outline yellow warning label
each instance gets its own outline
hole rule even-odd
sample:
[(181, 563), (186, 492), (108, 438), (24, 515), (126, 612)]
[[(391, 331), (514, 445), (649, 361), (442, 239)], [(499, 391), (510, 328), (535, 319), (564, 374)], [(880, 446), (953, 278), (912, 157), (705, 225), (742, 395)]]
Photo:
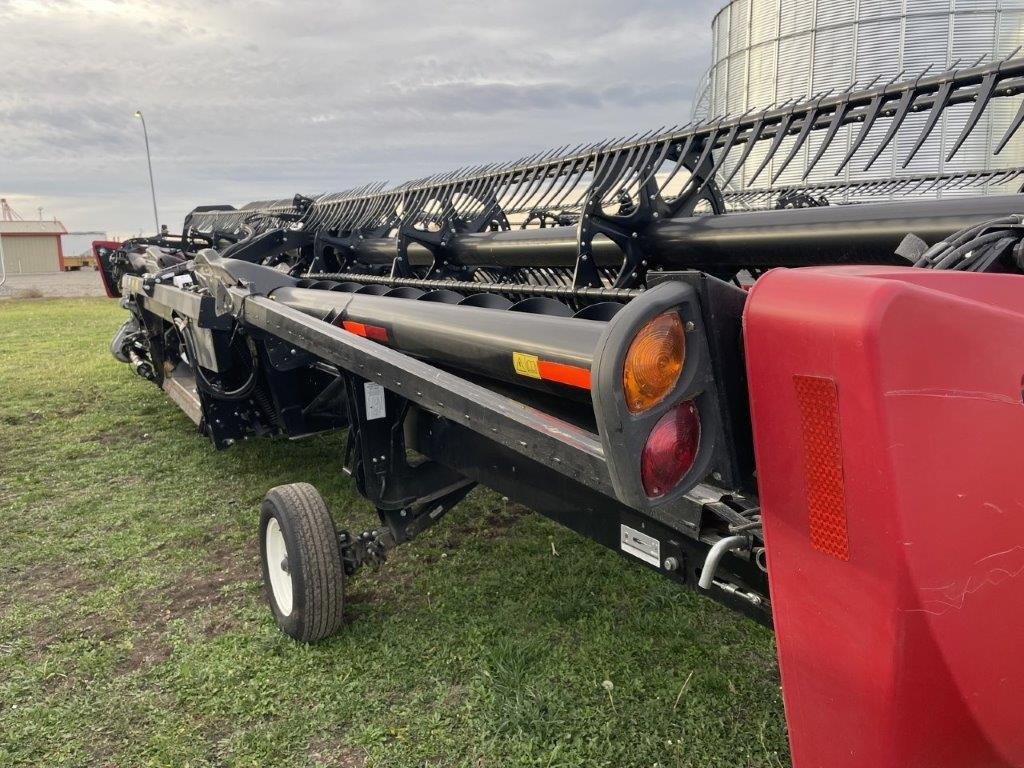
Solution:
[(513, 360), (514, 368), (517, 374), (529, 377), (540, 379), (541, 377), (538, 365), (538, 357), (518, 352), (513, 352)]

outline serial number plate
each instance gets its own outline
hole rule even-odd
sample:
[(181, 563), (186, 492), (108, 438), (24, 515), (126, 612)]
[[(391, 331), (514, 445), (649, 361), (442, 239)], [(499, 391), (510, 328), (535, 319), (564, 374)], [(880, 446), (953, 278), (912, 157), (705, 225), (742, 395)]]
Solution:
[(660, 549), (660, 541), (656, 538), (620, 523), (620, 546), (623, 551), (648, 563), (657, 567), (661, 566)]
[(367, 420), (374, 420), (386, 417), (385, 394), (384, 387), (379, 384), (367, 381), (364, 385), (365, 407)]

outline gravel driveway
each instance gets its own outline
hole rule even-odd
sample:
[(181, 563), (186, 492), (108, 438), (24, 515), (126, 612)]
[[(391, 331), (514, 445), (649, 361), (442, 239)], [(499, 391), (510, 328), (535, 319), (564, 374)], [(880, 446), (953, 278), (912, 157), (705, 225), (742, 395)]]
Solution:
[(0, 300), (9, 298), (74, 297), (105, 296), (99, 272), (90, 269), (68, 272), (61, 272), (19, 275), (9, 274), (6, 282), (0, 289)]

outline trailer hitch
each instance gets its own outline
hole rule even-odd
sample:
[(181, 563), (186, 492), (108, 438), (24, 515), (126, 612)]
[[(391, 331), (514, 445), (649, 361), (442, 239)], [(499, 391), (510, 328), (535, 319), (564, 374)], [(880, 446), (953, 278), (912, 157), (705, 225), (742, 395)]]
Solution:
[(373, 529), (355, 535), (345, 530), (338, 532), (338, 538), (343, 566), (346, 576), (351, 576), (364, 565), (371, 564), (377, 569), (386, 562), (388, 552), (396, 546), (394, 536), (388, 531), (380, 531)]

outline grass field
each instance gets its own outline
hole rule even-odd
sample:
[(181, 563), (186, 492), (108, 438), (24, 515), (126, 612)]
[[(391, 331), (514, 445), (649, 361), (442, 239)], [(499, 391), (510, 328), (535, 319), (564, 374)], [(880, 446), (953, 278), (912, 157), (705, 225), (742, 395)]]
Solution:
[(110, 358), (106, 344), (123, 317), (113, 300), (11, 300), (0, 306), (0, 766), (273, 765), (304, 766), (786, 766), (788, 757), (771, 633), (485, 490), (479, 488), (440, 525), (402, 549), (379, 571), (362, 573), (348, 583), (348, 624), (340, 635), (312, 648), (298, 645), (278, 632), (261, 596), (255, 535), (259, 499), (274, 484), (306, 479), (321, 488), (340, 524), (356, 527), (371, 520), (371, 511), (340, 472), (341, 435), (304, 441), (252, 441), (218, 454), (161, 392)]

